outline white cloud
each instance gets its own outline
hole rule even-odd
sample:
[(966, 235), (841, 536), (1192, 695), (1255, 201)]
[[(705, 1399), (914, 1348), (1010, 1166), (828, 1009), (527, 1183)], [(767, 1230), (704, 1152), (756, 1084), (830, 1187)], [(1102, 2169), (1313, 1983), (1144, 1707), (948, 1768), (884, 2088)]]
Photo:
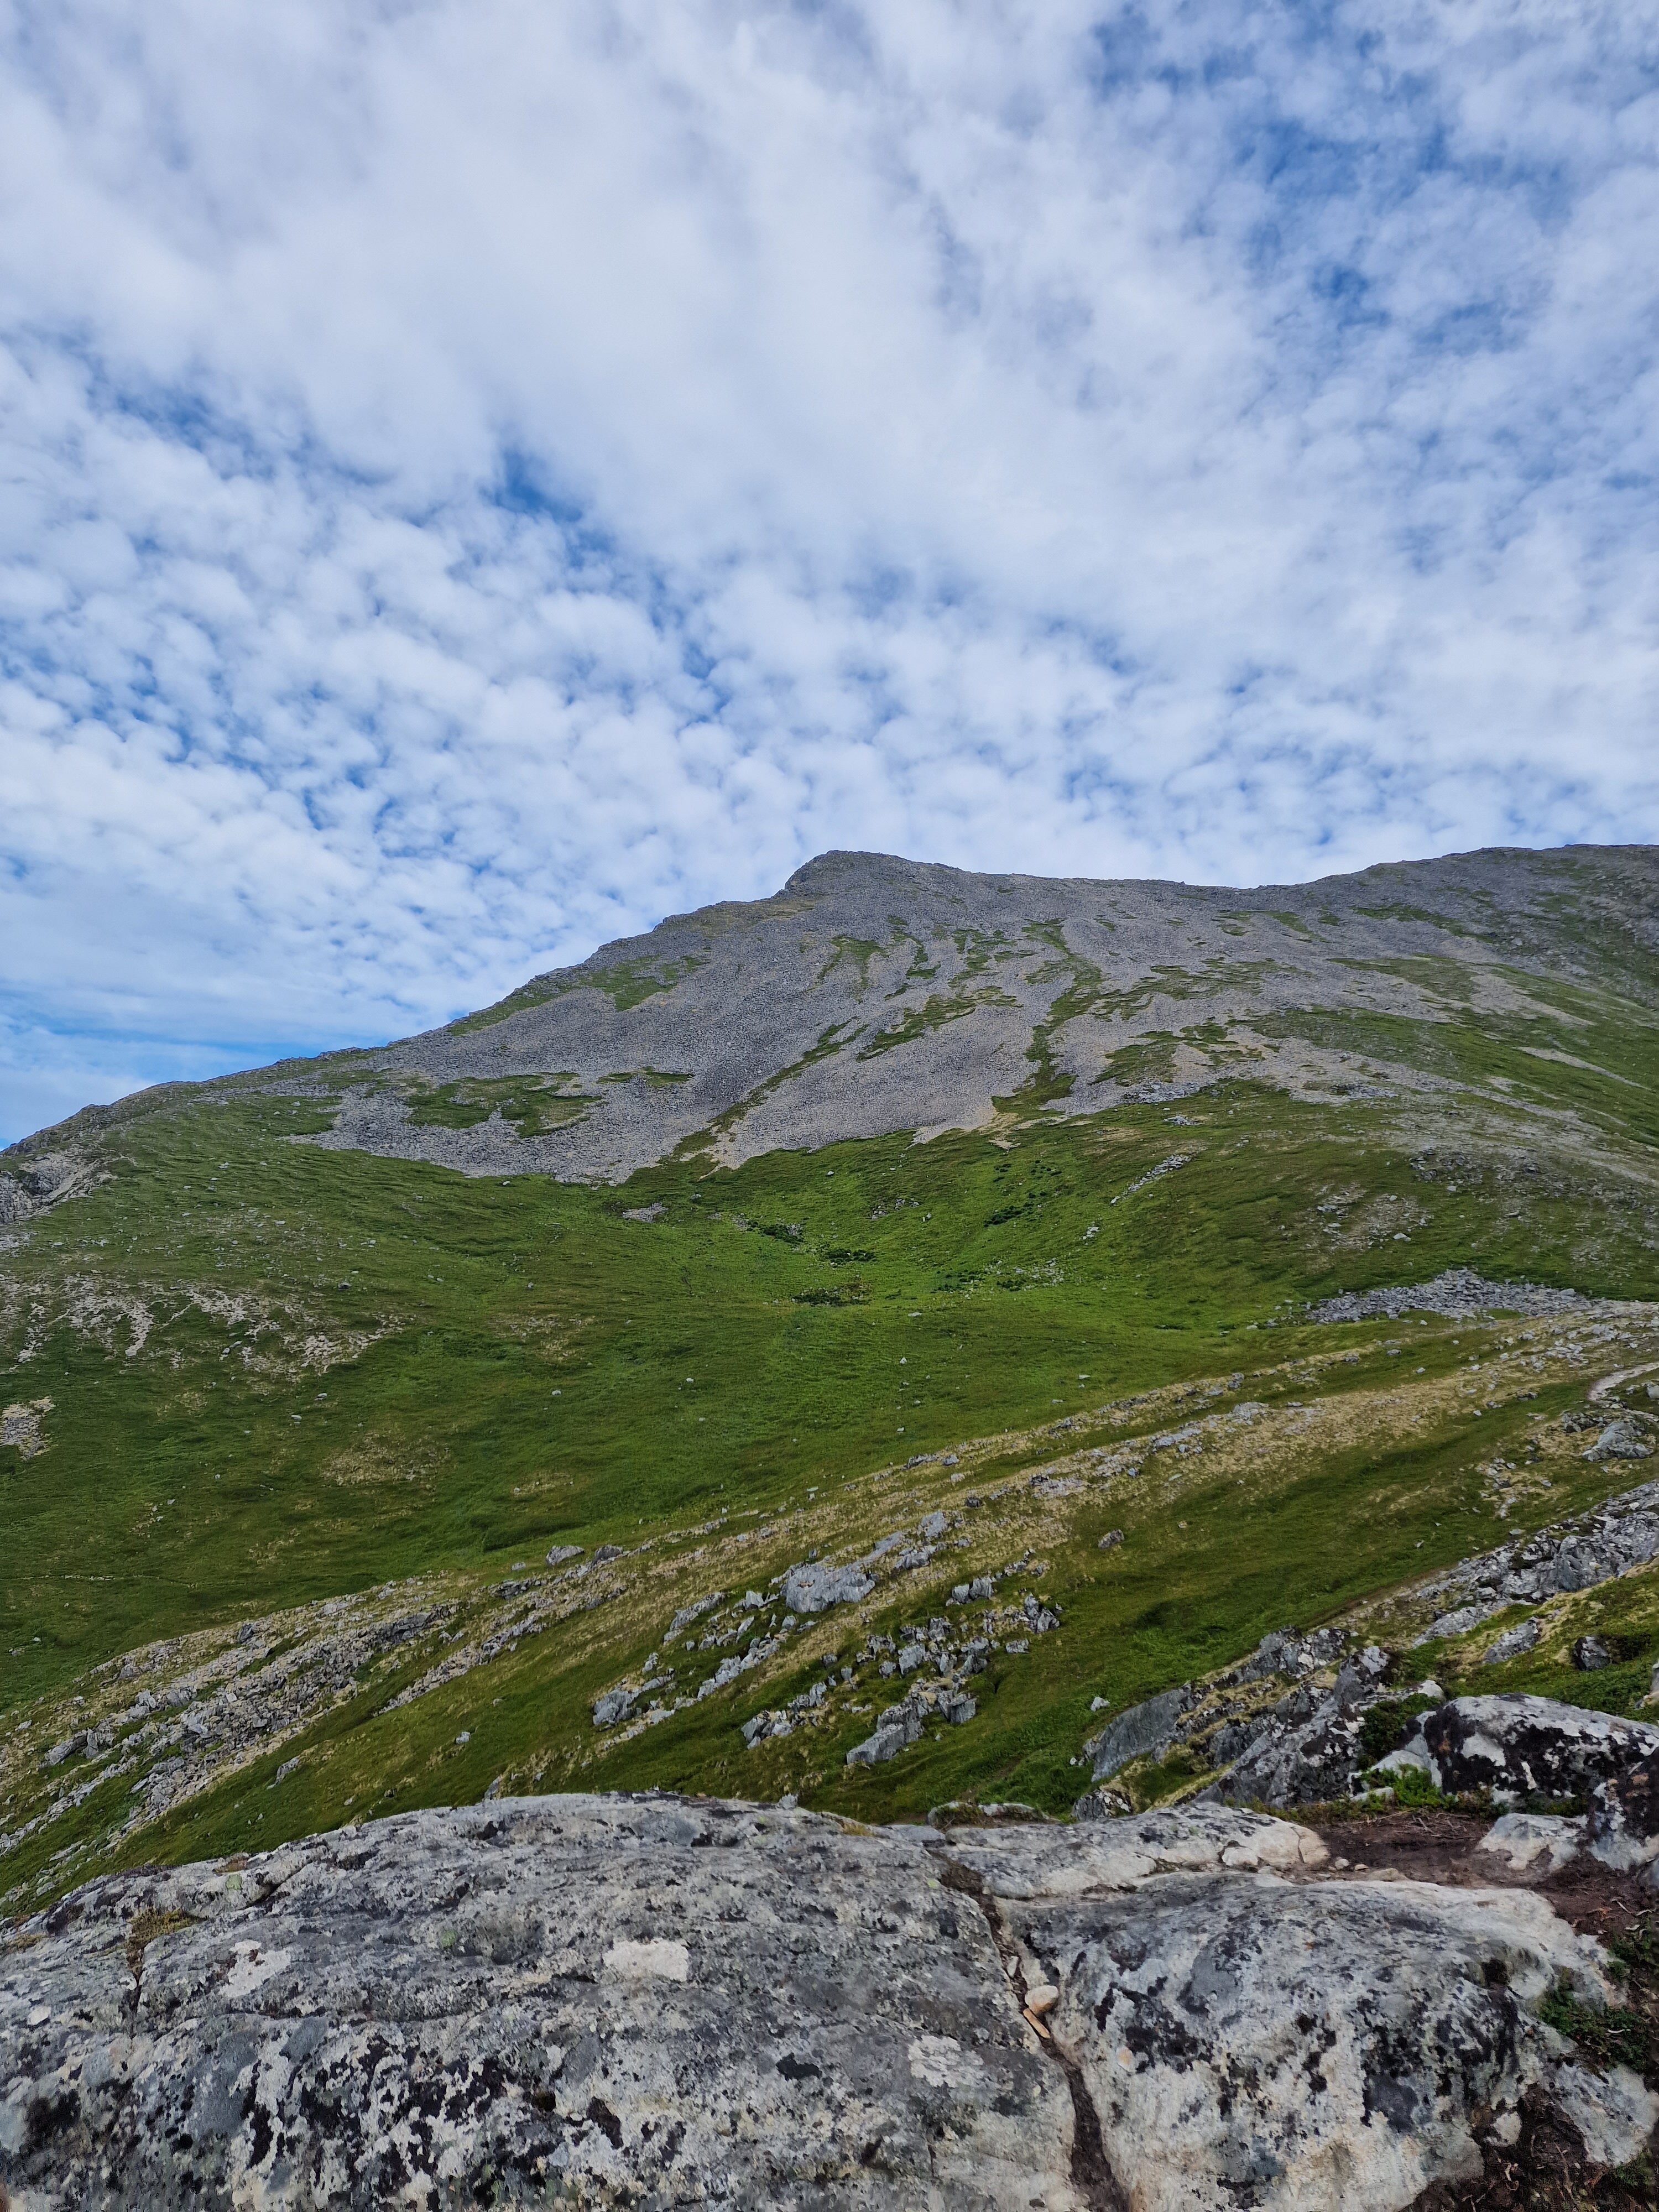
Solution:
[(0, 0), (0, 968), (14, 1024), (0, 1125), (17, 1130), (85, 1090), (432, 1022), (676, 906), (766, 890), (814, 849), (860, 844), (982, 866), (1261, 880), (1474, 843), (1659, 835), (1652, 589), (1659, 10), (1500, 0), (1312, 11), (1210, 0), (1160, 11), (975, 0), (556, 10), (510, 0), (286, 0), (280, 9)]

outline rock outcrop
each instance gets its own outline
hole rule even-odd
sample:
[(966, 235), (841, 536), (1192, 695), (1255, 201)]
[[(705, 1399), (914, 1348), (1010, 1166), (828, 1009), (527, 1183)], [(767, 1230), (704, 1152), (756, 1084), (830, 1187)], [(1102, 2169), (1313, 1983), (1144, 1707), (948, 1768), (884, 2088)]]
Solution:
[(1496, 1802), (1510, 1803), (1524, 1797), (1580, 1798), (1599, 1784), (1659, 1753), (1659, 1727), (1521, 1693), (1454, 1698), (1422, 1718), (1420, 1731), (1406, 1750), (1424, 1757), (1437, 1787), (1453, 1794), (1489, 1790)]
[(1603, 1954), (1530, 1892), (1337, 1876), (1311, 1832), (1268, 1817), (1212, 1807), (1081, 1825), (870, 1832), (807, 1812), (670, 1798), (568, 1797), (413, 1814), (312, 1838), (264, 1856), (100, 1879), (25, 1927), (0, 1955), (0, 2172), (17, 2212), (181, 2204), (334, 2207), (574, 2202), (792, 2207), (1243, 2212), (1243, 2208), (1405, 2208), (1433, 2183), (1470, 2178), (1542, 2100), (1601, 2167), (1636, 2156), (1659, 2118), (1659, 2101), (1624, 2068), (1592, 2069), (1536, 2013), (1562, 1987), (1593, 2012), (1614, 1996)]
[(68, 1199), (81, 1195), (106, 1178), (98, 1165), (70, 1151), (32, 1147), (8, 1148), (5, 1168), (0, 1170), (0, 1226), (24, 1222), (45, 1213)]
[[(1601, 1505), (1468, 1559), (1421, 1589), (1423, 1597), (1443, 1600), (1442, 1607), (1419, 1640), (1465, 1633), (1510, 1605), (1541, 1603), (1553, 1597), (1589, 1589), (1659, 1558), (1659, 1484), (1649, 1483), (1604, 1501)], [(1601, 1432), (1588, 1451), (1598, 1452), (1601, 1439), (1619, 1430), (1632, 1436), (1646, 1432), (1627, 1419), (1591, 1425)]]

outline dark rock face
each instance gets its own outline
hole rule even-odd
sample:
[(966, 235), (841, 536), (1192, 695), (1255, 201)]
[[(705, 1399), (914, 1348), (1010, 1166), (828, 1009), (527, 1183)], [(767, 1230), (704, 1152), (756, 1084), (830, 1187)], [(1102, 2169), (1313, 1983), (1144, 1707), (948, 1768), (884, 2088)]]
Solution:
[(1231, 1802), (1257, 1802), (1289, 1807), (1324, 1802), (1347, 1796), (1355, 1773), (1364, 1764), (1358, 1712), (1340, 1710), (1334, 1694), (1315, 1700), (1312, 1714), (1298, 1723), (1292, 1716), (1272, 1720), (1241, 1753), (1221, 1784), (1213, 1786), (1216, 1795)]
[(1500, 1801), (1535, 1795), (1562, 1798), (1585, 1796), (1599, 1784), (1659, 1751), (1659, 1727), (1516, 1693), (1456, 1698), (1423, 1717), (1420, 1732), (1440, 1788), (1450, 1793), (1489, 1789)]
[[(1285, 1821), (1215, 1807), (1093, 1822), (867, 1832), (813, 1814), (668, 1798), (570, 1797), (415, 1814), (309, 1840), (258, 1859), (107, 1878), (75, 1893), (0, 1954), (0, 2172), (16, 2212), (130, 2212), (170, 2205), (343, 2208), (574, 2203), (984, 2212), (1037, 2205), (1046, 2212), (1404, 2209), (1429, 2185), (1478, 2172), (1485, 2138), (1542, 2098), (1604, 2165), (1632, 2157), (1659, 2117), (1659, 2104), (1629, 2072), (1583, 2069), (1530, 2009), (1562, 1977), (1593, 2007), (1613, 1994), (1601, 1954), (1530, 1893), (1331, 1877), (1319, 1839)], [(1024, 2007), (1042, 1984), (1044, 2036)]]
[[(1289, 1627), (1266, 1635), (1251, 1657), (1206, 1685), (1184, 1684), (1127, 1710), (1083, 1746), (1097, 1784), (1139, 1757), (1183, 1746), (1206, 1765), (1229, 1770), (1201, 1794), (1205, 1802), (1261, 1803), (1289, 1808), (1347, 1796), (1357, 1775), (1369, 1762), (1364, 1748), (1363, 1715), (1387, 1692), (1388, 1655), (1375, 1644), (1347, 1651), (1352, 1639), (1340, 1629), (1323, 1629), (1305, 1636)], [(1289, 1687), (1270, 1705), (1273, 1686), (1288, 1679)], [(1334, 1680), (1328, 1670), (1340, 1659)]]
[(1659, 1755), (1650, 1754), (1601, 1783), (1594, 1794), (1586, 1826), (1588, 1843), (1594, 1856), (1606, 1864), (1623, 1870), (1659, 1860)]

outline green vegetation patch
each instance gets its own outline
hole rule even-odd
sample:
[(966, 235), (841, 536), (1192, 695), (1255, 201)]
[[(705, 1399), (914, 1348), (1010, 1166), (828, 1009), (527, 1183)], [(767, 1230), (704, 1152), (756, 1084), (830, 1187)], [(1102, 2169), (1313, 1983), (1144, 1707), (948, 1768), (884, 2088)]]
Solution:
[[(1019, 1657), (1000, 1652), (974, 1687), (980, 1710), (885, 1766), (848, 1770), (844, 1753), (873, 1719), (842, 1715), (746, 1753), (736, 1722), (753, 1706), (714, 1696), (629, 1741), (600, 1738), (587, 1702), (627, 1668), (644, 1663), (700, 1566), (689, 1529), (803, 1513), (823, 1498), (857, 1498), (848, 1540), (872, 1540), (918, 1517), (875, 1473), (925, 1461), (939, 1498), (995, 1489), (1008, 1531), (998, 1565), (1025, 1542), (1031, 1477), (1105, 1403), (1192, 1389), (1192, 1414), (1248, 1398), (1274, 1412), (1297, 1400), (1338, 1405), (1422, 1371), (1425, 1386), (1460, 1370), (1488, 1327), (1428, 1319), (1322, 1328), (1309, 1301), (1453, 1267), (1650, 1297), (1659, 1281), (1641, 1208), (1585, 1211), (1547, 1179), (1506, 1182), (1425, 1168), (1386, 1108), (1300, 1104), (1241, 1079), (1188, 1103), (944, 1135), (902, 1134), (712, 1168), (705, 1148), (641, 1172), (617, 1188), (466, 1176), (295, 1141), (330, 1127), (326, 1103), (244, 1089), (173, 1090), (115, 1121), (85, 1126), (110, 1181), (29, 1226), (0, 1258), (0, 1357), (8, 1401), (48, 1401), (39, 1450), (0, 1449), (0, 1711), (22, 1714), (99, 1663), (149, 1641), (441, 1573), (467, 1585), (536, 1571), (550, 1547), (651, 1541), (667, 1566), (658, 1600), (617, 1605), (501, 1651), (487, 1668), (389, 1712), (383, 1683), (315, 1726), (303, 1765), (220, 1785), (143, 1837), (144, 1856), (252, 1847), (355, 1811), (465, 1800), (510, 1772), (522, 1786), (797, 1789), (862, 1818), (912, 1817), (951, 1797), (1012, 1797), (1062, 1811), (1085, 1785), (1075, 1762), (1097, 1694), (1114, 1709), (1206, 1673), (1290, 1619), (1306, 1625), (1628, 1483), (1630, 1472), (1573, 1461), (1549, 1494), (1497, 1520), (1480, 1463), (1496, 1451), (1519, 1461), (1529, 1425), (1567, 1395), (1541, 1382), (1536, 1402), (1447, 1412), (1392, 1433), (1311, 1432), (1261, 1473), (1148, 1446), (1143, 1474), (1099, 1501), (1085, 1489), (1029, 1536), (1063, 1620)], [(1331, 1192), (1364, 1210), (1411, 1202), (1410, 1243), (1390, 1234), (1337, 1244), (1322, 1211)], [(533, 1081), (443, 1086), (448, 1111), (580, 1103)], [(720, 1575), (757, 1587), (820, 1540), (779, 1534)], [(942, 1553), (914, 1597), (895, 1589), (881, 1620), (927, 1619), (957, 1569)], [(66, 1815), (90, 1844), (131, 1800), (130, 1777)], [(978, 1439), (971, 1480), (952, 1487), (940, 1456)], [(1124, 1436), (1173, 1429), (1188, 1417), (1160, 1401)], [(826, 1032), (808, 1058), (842, 1049), (852, 1027)], [(1646, 1637), (1634, 1615), (1604, 1616), (1616, 1635)], [(38, 1838), (40, 1868), (71, 1829)]]
[(408, 1098), (409, 1118), (415, 1125), (463, 1128), (475, 1126), (498, 1114), (524, 1137), (540, 1136), (585, 1117), (593, 1095), (562, 1087), (576, 1079), (567, 1075), (495, 1079), (463, 1079), (414, 1091)]

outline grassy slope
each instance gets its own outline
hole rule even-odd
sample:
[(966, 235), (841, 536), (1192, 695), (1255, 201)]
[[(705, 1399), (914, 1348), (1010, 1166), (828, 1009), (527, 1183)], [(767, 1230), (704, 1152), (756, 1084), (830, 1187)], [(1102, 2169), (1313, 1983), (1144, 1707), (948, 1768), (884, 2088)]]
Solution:
[[(101, 1139), (113, 1180), (41, 1221), (4, 1259), (6, 1397), (53, 1401), (38, 1457), (0, 1451), (0, 1715), (68, 1686), (94, 1662), (148, 1640), (421, 1573), (495, 1574), (559, 1542), (631, 1542), (721, 1508), (785, 1507), (889, 1463), (1191, 1377), (1270, 1370), (1255, 1395), (1364, 1389), (1383, 1360), (1382, 1327), (1347, 1334), (1367, 1352), (1360, 1364), (1296, 1376), (1293, 1361), (1333, 1338), (1295, 1320), (1303, 1299), (1465, 1265), (1625, 1297), (1659, 1296), (1649, 1164), (1658, 1133), (1651, 1032), (1600, 1012), (1595, 1030), (1514, 1036), (1450, 1024), (1387, 1046), (1481, 1088), (1429, 1133), (1388, 1103), (1299, 1104), (1240, 1082), (1188, 1103), (913, 1145), (902, 1138), (765, 1158), (715, 1175), (695, 1158), (642, 1173), (622, 1191), (489, 1181), (286, 1141), (325, 1122), (316, 1103), (238, 1089), (173, 1092)], [(869, 1814), (915, 1810), (965, 1788), (1063, 1804), (1092, 1691), (1123, 1700), (1224, 1660), (1286, 1618), (1310, 1621), (1411, 1571), (1494, 1540), (1467, 1434), (1431, 1427), (1306, 1459), (1254, 1495), (1199, 1480), (1112, 1509), (1133, 1540), (1109, 1571), (1088, 1514), (1066, 1533), (1044, 1588), (1066, 1601), (1066, 1632), (984, 1679), (983, 1719), (871, 1774), (843, 1775), (841, 1741), (744, 1755), (723, 1699), (636, 1740), (591, 1771), (586, 1698), (656, 1640), (658, 1620), (590, 1653), (575, 1633), (521, 1651), (477, 1679), (387, 1717), (371, 1698), (319, 1729), (319, 1756), (278, 1814), (238, 1783), (175, 1816), (145, 1854), (273, 1840), (368, 1798), (378, 1807), (475, 1796), (495, 1775), (759, 1790), (794, 1785)], [(1558, 1154), (1491, 1148), (1507, 1114), (1499, 1079), (1577, 1117)], [(1438, 1323), (1413, 1340), (1431, 1382), (1462, 1357)], [(1587, 1495), (1630, 1479), (1601, 1468), (1574, 1477)], [(1176, 1151), (1188, 1164), (1131, 1189)], [(1048, 1446), (1021, 1444), (1007, 1464), (1035, 1464)], [(1535, 1056), (1571, 1048), (1589, 1069)]]

